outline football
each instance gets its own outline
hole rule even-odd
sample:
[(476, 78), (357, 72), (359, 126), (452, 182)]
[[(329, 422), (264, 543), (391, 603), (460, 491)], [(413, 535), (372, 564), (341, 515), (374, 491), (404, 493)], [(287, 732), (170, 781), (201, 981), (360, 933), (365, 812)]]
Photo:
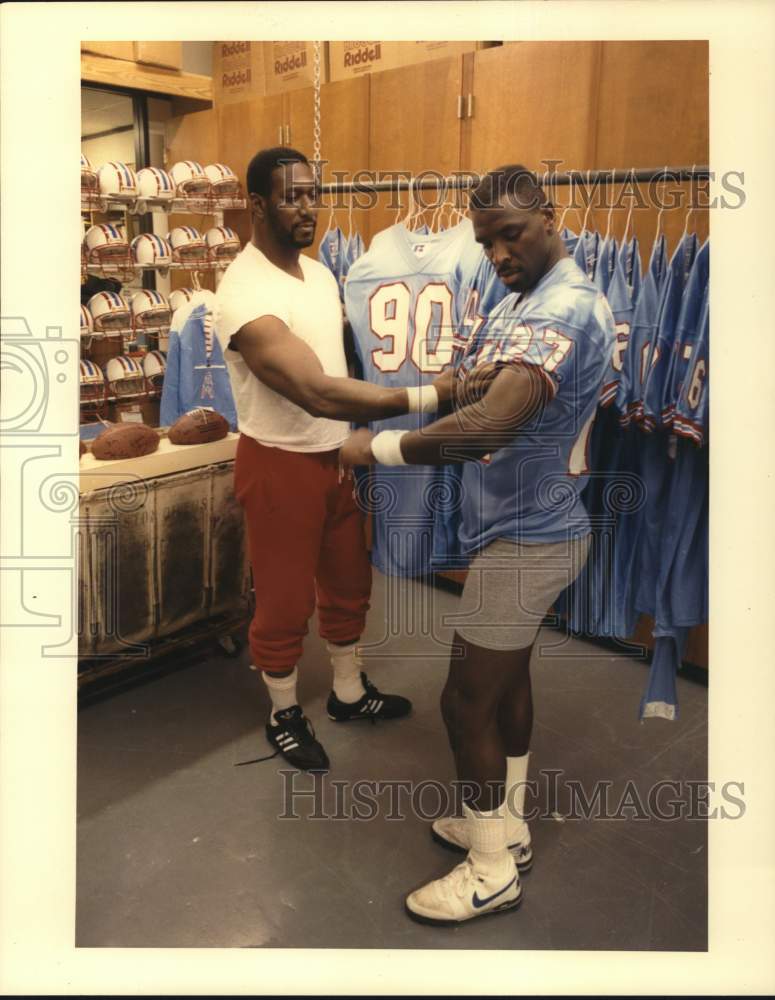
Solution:
[(159, 446), (159, 435), (153, 428), (141, 423), (112, 424), (94, 440), (91, 451), (94, 457), (101, 460), (112, 460), (134, 458), (150, 454), (156, 451)]
[(79, 442), (79, 459), (85, 452), (86, 454), (87, 449), (85, 444), (82, 439)]
[(168, 438), (171, 443), (178, 445), (189, 445), (206, 443), (223, 439), (229, 432), (229, 422), (214, 409), (203, 407), (190, 410), (178, 419), (169, 429)]

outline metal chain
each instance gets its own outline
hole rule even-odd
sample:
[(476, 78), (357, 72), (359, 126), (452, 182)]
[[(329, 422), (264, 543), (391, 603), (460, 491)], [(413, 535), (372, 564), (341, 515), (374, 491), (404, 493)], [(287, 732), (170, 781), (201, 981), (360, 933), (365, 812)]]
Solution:
[(318, 183), (322, 182), (321, 145), (321, 123), (320, 92), (321, 88), (320, 73), (321, 41), (313, 41), (314, 55), (314, 102), (313, 135), (314, 139), (313, 148), (313, 161)]

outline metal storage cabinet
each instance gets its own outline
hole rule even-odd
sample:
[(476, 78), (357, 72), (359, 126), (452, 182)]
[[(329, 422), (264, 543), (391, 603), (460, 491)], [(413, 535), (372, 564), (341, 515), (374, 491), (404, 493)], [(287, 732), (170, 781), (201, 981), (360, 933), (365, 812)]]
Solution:
[(147, 658), (153, 651), (154, 643), (215, 617), (233, 619), (247, 614), (250, 580), (242, 511), (233, 494), (233, 462), (228, 461), (156, 478), (135, 479), (81, 495), (79, 592), (81, 600), (79, 651), (80, 659), (121, 655), (134, 659)]

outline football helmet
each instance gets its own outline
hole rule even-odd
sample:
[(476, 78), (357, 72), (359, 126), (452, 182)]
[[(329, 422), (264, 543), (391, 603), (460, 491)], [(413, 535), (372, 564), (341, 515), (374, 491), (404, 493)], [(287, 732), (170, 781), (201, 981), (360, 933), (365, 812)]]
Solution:
[(172, 314), (174, 315), (175, 311), (191, 300), (195, 294), (193, 289), (189, 288), (181, 288), (170, 291), (169, 299), (169, 303)]
[(81, 153), (81, 188), (82, 194), (92, 194), (97, 193), (99, 185), (97, 175), (85, 154)]
[(169, 173), (175, 186), (177, 196), (183, 198), (204, 198), (209, 194), (210, 182), (201, 165), (194, 161), (181, 161), (173, 165)]
[(172, 250), (167, 240), (163, 237), (153, 233), (142, 233), (133, 239), (131, 245), (132, 260), (135, 265), (168, 268), (172, 261)]
[(125, 164), (118, 161), (110, 161), (101, 166), (97, 172), (100, 194), (116, 200), (131, 202), (137, 199), (138, 195), (137, 179), (134, 171)]
[(207, 231), (205, 237), (208, 261), (227, 263), (234, 259), (241, 250), (240, 241), (236, 234), (230, 227), (222, 226), (216, 226)]
[(82, 409), (91, 415), (93, 420), (104, 410), (107, 397), (105, 378), (103, 372), (94, 362), (87, 360), (80, 360), (80, 405)]
[(123, 355), (111, 359), (107, 362), (105, 371), (109, 394), (117, 399), (123, 399), (147, 395), (147, 388), (142, 368), (136, 358)]
[(156, 329), (169, 326), (171, 315), (169, 303), (163, 294), (155, 290), (143, 289), (135, 294), (131, 301), (132, 329)]
[(180, 226), (173, 229), (169, 235), (169, 239), (172, 249), (172, 259), (174, 263), (187, 264), (205, 263), (207, 257), (207, 247), (201, 235), (197, 229), (189, 226)]
[(87, 306), (81, 304), (80, 309), (80, 336), (82, 340), (85, 339), (90, 340), (93, 334), (93, 320), (90, 312)]
[(231, 198), (238, 197), (240, 193), (240, 183), (238, 177), (231, 168), (224, 164), (214, 163), (205, 167), (205, 174), (210, 183), (212, 197), (217, 198)]
[(143, 360), (143, 371), (150, 390), (161, 391), (163, 384), (166, 367), (166, 357), (161, 351), (155, 350), (147, 353)]
[(107, 336), (119, 336), (131, 328), (130, 315), (130, 308), (125, 298), (119, 293), (108, 291), (100, 291), (90, 298), (88, 307), (93, 319), (94, 332), (103, 333)]
[(114, 224), (102, 223), (90, 227), (86, 233), (83, 243), (86, 267), (99, 270), (102, 274), (113, 273), (124, 275), (133, 275), (133, 268), (130, 250), (123, 230)]
[(159, 201), (171, 201), (175, 195), (175, 184), (167, 171), (156, 167), (144, 167), (138, 171), (136, 176), (138, 191), (138, 197), (142, 199), (153, 199)]

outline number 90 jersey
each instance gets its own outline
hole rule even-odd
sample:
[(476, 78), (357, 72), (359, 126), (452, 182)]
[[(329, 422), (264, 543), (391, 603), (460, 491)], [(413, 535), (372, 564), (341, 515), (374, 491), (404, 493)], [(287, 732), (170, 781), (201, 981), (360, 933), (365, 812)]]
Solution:
[(539, 368), (550, 389), (550, 397), (543, 409), (495, 452), (480, 462), (469, 462), (464, 465), (461, 541), (464, 552), (475, 552), (499, 537), (523, 543), (555, 542), (589, 532), (589, 519), (581, 499), (588, 472), (588, 443), (602, 385), (610, 366), (616, 338), (614, 317), (603, 295), (570, 258), (563, 258), (525, 295), (509, 294), (490, 315), (472, 351), (462, 360), (461, 369), (467, 371), (487, 362), (531, 364)]
[[(473, 239), (469, 220), (439, 234), (422, 235), (397, 224), (376, 235), (368, 252), (352, 264), (345, 283), (345, 310), (352, 329), (365, 381), (397, 389), (430, 384), (453, 360), (453, 352), (460, 347), (460, 264)], [(361, 504), (374, 513), (372, 562), (388, 575), (413, 576), (454, 564), (457, 547), (457, 526), (460, 504), (459, 484), (445, 467), (418, 466), (374, 467), (368, 484), (361, 482)], [(384, 429), (416, 430), (436, 419), (434, 414), (412, 414), (372, 422), (371, 429), (376, 433)]]

